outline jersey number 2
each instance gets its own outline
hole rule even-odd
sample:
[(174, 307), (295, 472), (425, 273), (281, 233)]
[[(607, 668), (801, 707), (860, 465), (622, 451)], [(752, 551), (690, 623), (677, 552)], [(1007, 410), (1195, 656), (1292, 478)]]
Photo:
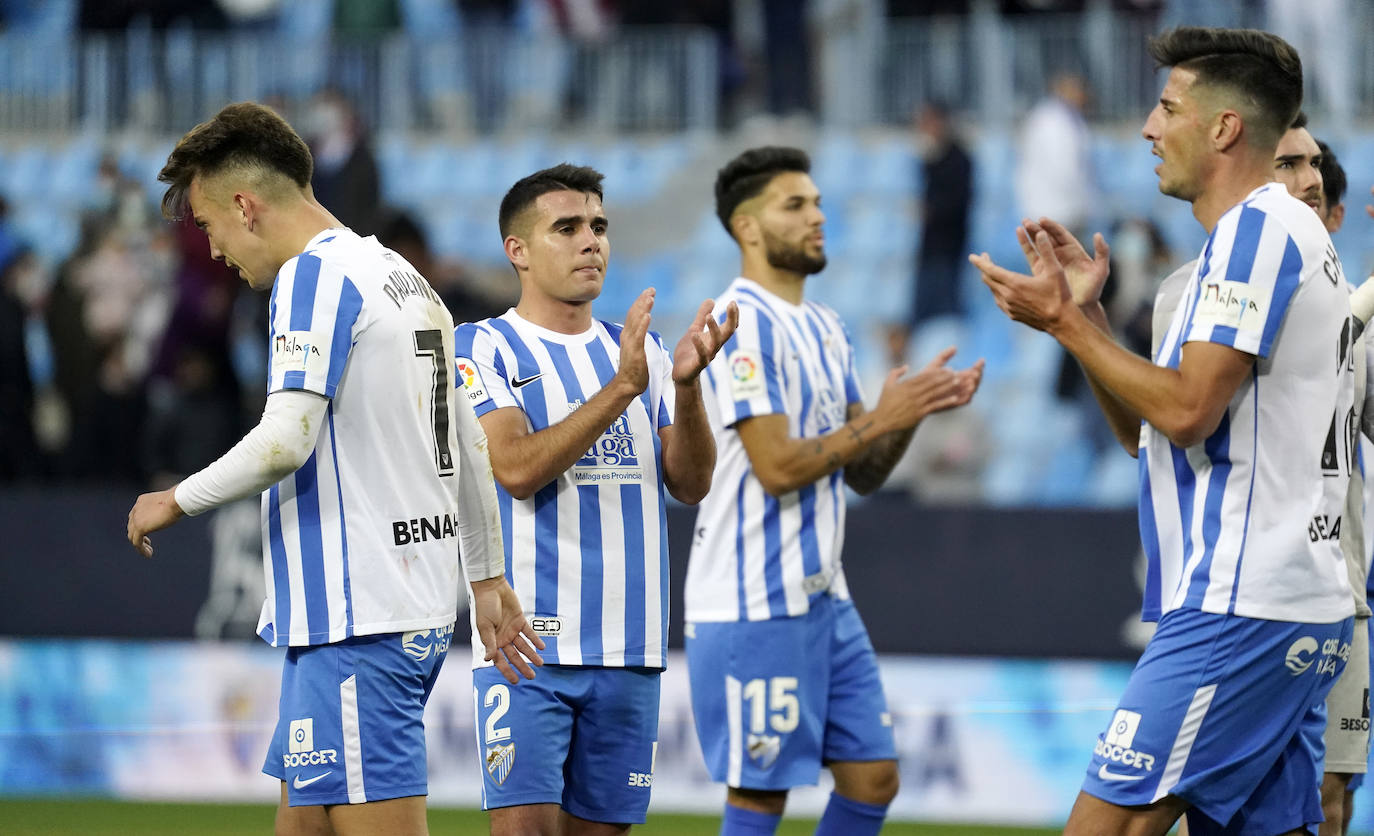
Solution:
[(448, 399), (451, 390), (448, 368), (452, 361), (445, 352), (442, 331), (435, 329), (414, 331), (415, 353), (417, 357), (430, 357), (433, 369), (433, 384), (431, 416), (434, 434), (436, 467), (440, 476), (452, 475), (454, 471), (452, 453), (449, 442), (449, 418)]

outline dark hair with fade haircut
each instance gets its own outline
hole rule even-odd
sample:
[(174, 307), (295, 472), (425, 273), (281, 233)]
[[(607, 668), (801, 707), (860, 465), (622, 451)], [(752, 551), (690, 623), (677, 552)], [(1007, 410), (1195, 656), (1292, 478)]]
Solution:
[(763, 146), (744, 151), (720, 169), (715, 184), (716, 214), (728, 233), (735, 237), (729, 221), (740, 204), (761, 194), (776, 175), (786, 172), (795, 172), (809, 174), (811, 166), (810, 158), (806, 152), (798, 148), (779, 146)]
[(240, 102), (225, 106), (213, 118), (194, 127), (179, 140), (158, 176), (159, 181), (169, 184), (161, 203), (163, 216), (175, 220), (183, 218), (188, 206), (190, 184), (197, 177), (212, 176), (235, 169), (250, 177), (278, 173), (302, 189), (309, 186), (313, 171), (313, 159), (307, 145), (283, 118), (269, 107), (253, 102)]
[(1341, 203), (1348, 187), (1347, 175), (1336, 154), (1324, 141), (1316, 140), (1317, 144), (1321, 153), (1319, 164), (1319, 169), (1323, 179), (1323, 190), (1328, 209), (1332, 208)]
[(1196, 84), (1227, 89), (1239, 96), (1252, 112), (1246, 115), (1248, 125), (1256, 130), (1256, 147), (1272, 149), (1293, 122), (1302, 104), (1303, 76), (1301, 59), (1294, 48), (1276, 35), (1258, 30), (1197, 27), (1177, 27), (1151, 39), (1148, 46), (1150, 56), (1162, 67), (1176, 67), (1196, 73)]
[(503, 240), (514, 232), (512, 228), (517, 218), (536, 202), (541, 195), (557, 191), (572, 191), (594, 195), (604, 201), (602, 183), (605, 175), (591, 167), (562, 163), (555, 166), (536, 172), (517, 181), (508, 191), (502, 200), (498, 216), (500, 232)]

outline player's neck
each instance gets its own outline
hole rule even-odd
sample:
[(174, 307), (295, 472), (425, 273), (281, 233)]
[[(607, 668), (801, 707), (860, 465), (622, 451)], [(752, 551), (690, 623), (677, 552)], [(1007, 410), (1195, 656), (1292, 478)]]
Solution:
[(753, 259), (747, 253), (741, 260), (741, 276), (757, 283), (774, 295), (794, 305), (801, 305), (804, 299), (805, 275), (792, 271), (784, 270), (774, 267), (766, 262)]
[(326, 229), (345, 227), (342, 223), (312, 197), (304, 198), (301, 203), (287, 211), (279, 213), (280, 231), (276, 237), (277, 245), (274, 249), (280, 263), (284, 264), (288, 260), (304, 251), (311, 241)]
[(568, 302), (540, 295), (523, 293), (515, 307), (516, 314), (527, 321), (542, 328), (558, 333), (574, 335), (584, 333), (592, 326), (592, 302)]
[(1273, 180), (1272, 154), (1267, 159), (1256, 156), (1252, 159), (1236, 160), (1224, 160), (1213, 172), (1201, 195), (1192, 204), (1193, 214), (1210, 235), (1222, 215), (1242, 201), (1254, 190)]

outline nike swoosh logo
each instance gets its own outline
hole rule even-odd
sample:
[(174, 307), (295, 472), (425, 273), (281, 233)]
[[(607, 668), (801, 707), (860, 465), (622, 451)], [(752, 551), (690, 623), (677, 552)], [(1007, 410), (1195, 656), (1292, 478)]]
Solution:
[(302, 780), (301, 776), (297, 775), (293, 781), (293, 787), (298, 790), (302, 789), (332, 774), (331, 770), (306, 780)]
[(1122, 775), (1109, 771), (1106, 763), (1101, 765), (1098, 774), (1099, 778), (1106, 781), (1137, 781), (1142, 780), (1147, 776), (1143, 775)]
[(525, 378), (511, 377), (510, 382), (514, 388), (521, 388), (528, 384), (533, 382), (543, 376), (543, 373), (539, 373)]

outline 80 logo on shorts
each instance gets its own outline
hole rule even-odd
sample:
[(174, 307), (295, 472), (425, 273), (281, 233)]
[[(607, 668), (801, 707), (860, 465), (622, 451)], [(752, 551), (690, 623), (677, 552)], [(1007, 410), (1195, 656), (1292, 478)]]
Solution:
[(313, 718), (304, 718), (291, 721), (289, 728), (288, 751), (283, 757), (283, 764), (285, 768), (297, 767), (307, 765), (332, 764), (337, 763), (337, 754), (335, 749), (315, 750), (313, 739)]

